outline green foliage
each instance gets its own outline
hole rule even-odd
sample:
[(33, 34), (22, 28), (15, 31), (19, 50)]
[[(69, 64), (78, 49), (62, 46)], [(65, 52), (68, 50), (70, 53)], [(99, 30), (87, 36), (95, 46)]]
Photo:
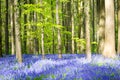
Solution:
[(76, 78), (73, 80), (84, 80), (81, 78)]
[(98, 46), (98, 42), (94, 41), (95, 42), (91, 42), (92, 50), (92, 52), (95, 52), (96, 54)]
[(77, 46), (84, 47), (85, 49), (86, 41), (85, 39), (73, 38), (77, 43), (79, 45)]
[(105, 63), (99, 63), (96, 65), (101, 66), (105, 65), (103, 64)]
[(51, 75), (52, 79), (55, 79), (57, 77), (53, 74)]
[(60, 0), (60, 2), (66, 3), (70, 1), (68, 0)]
[(111, 73), (110, 76), (113, 77), (116, 75), (113, 73)]
[(31, 77), (29, 76), (27, 76), (26, 80), (31, 80)]
[(46, 78), (48, 77), (45, 75), (40, 75), (40, 77), (37, 77), (33, 79), (36, 80), (44, 80), (42, 79)]

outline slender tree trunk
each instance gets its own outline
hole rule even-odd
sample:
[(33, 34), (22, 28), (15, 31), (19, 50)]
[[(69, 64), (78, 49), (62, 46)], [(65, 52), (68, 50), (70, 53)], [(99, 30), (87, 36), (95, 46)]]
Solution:
[[(33, 21), (33, 12), (34, 11), (30, 12), (29, 16), (27, 15), (29, 20), (28, 20), (30, 23), (29, 28), (31, 31), (29, 33), (29, 30), (27, 36), (31, 36), (26, 38), (29, 38), (27, 42), (28, 42), (28, 45), (29, 53), (33, 54), (34, 52), (34, 46), (32, 45), (34, 45), (33, 41), (34, 43), (33, 37), (32, 39), (31, 35), (33, 31), (33, 23), (32, 25)], [(31, 0), (29, 0), (29, 4), (33, 4), (33, 1)]]
[[(27, 53), (27, 24), (26, 26), (27, 22), (27, 16), (28, 18), (27, 14), (24, 14), (24, 25), (25, 23), (24, 30), (24, 36), (23, 34), (24, 38), (23, 42), (24, 50), (24, 51), (22, 52)], [(25, 0), (24, 4), (27, 4), (27, 0)]]
[(6, 17), (5, 30), (5, 53), (8, 54), (9, 54), (9, 36), (8, 23), (8, 0), (6, 0), (6, 11), (5, 15), (6, 13)]
[[(45, 56), (44, 45), (44, 26), (42, 26), (41, 31), (41, 43), (42, 53), (42, 57), (44, 60)], [(41, 16), (41, 22), (43, 20), (43, 16), (41, 14), (40, 18)], [(42, 5), (42, 0), (40, 0), (40, 4)]]
[(1, 12), (2, 14), (1, 9), (1, 0), (0, 0), (0, 57), (2, 57), (2, 17), (1, 16), (2, 16)]
[[(95, 39), (95, 31), (94, 20), (95, 22), (94, 17), (94, 6), (95, 8), (94, 0), (91, 0), (91, 4), (92, 14), (92, 20), (91, 18), (92, 22), (92, 40), (94, 43)], [(93, 46), (92, 46), (93, 48), (95, 47)]]
[(120, 56), (120, 0), (118, 0), (118, 48), (117, 52)]
[(11, 21), (10, 19), (11, 24), (10, 22), (11, 26), (11, 41), (12, 51), (12, 55), (16, 54), (15, 53), (15, 31), (14, 18), (14, 14), (13, 9), (14, 11), (14, 5), (13, 4), (14, 0), (11, 0), (10, 3), (11, 4), (10, 7), (10, 12), (11, 10), (10, 15), (10, 17)]
[[(67, 29), (68, 32), (71, 32), (71, 26), (70, 28), (71, 24), (70, 26), (71, 22), (71, 16), (70, 18), (71, 14), (71, 5), (70, 0), (69, 1), (68, 3), (67, 1), (67, 19), (66, 23)], [(71, 53), (71, 36), (68, 34), (66, 36), (67, 41), (66, 44), (66, 51), (67, 53)]]
[(15, 10), (14, 14), (15, 12), (15, 33), (16, 47), (16, 57), (19, 63), (22, 63), (22, 58), (21, 47), (20, 34), (20, 25), (19, 21), (20, 23), (19, 18), (19, 11), (18, 4), (18, 0), (14, 0)]
[[(92, 23), (91, 21), (92, 31), (92, 42), (95, 42), (95, 12), (94, 14), (95, 9), (95, 5), (94, 0), (91, 0), (91, 10), (92, 8), (91, 15), (91, 19)], [(90, 45), (92, 46), (91, 49), (92, 51), (91, 52), (95, 53), (95, 44)]]
[[(52, 31), (53, 31), (52, 37), (53, 35), (52, 46), (52, 52), (54, 55), (55, 51), (55, 39), (54, 41), (55, 34), (55, 30), (53, 25)], [(52, 21), (54, 24), (54, 14), (53, 9), (54, 11), (53, 6), (53, 0), (51, 0), (51, 8), (52, 14), (51, 12), (52, 17)]]
[(74, 35), (74, 0), (71, 0), (71, 7), (72, 5), (71, 9), (72, 7), (71, 11), (72, 15), (71, 13), (71, 20), (72, 32), (72, 46), (71, 44), (72, 49), (72, 53), (75, 53), (75, 48)]
[[(82, 15), (81, 12), (82, 14), (81, 10), (82, 11), (81, 7), (82, 7), (81, 3), (83, 3), (78, 0), (77, 1), (77, 11), (78, 15), (77, 13), (78, 17), (78, 37), (80, 40), (81, 36), (81, 30), (82, 24), (81, 26), (82, 20), (83, 19), (81, 15)], [(77, 42), (77, 53), (80, 53), (81, 51), (81, 47), (79, 42)]]
[[(37, 56), (38, 55), (39, 49), (38, 44), (39, 46), (38, 39), (37, 37), (34, 37), (34, 52)], [(37, 29), (37, 25), (36, 27), (37, 21), (37, 12), (34, 12), (33, 17), (33, 23), (36, 25), (33, 25), (33, 27), (34, 33)], [(38, 0), (35, 0), (35, 3), (33, 4), (37, 4), (38, 2)]]
[[(78, 38), (81, 39), (85, 37), (84, 34), (85, 33), (84, 30), (85, 29), (84, 26), (85, 28), (84, 21), (85, 21), (84, 18), (84, 1), (79, 2), (78, 0), (78, 12), (77, 10), (78, 16)], [(79, 41), (77, 46), (78, 46), (77, 52), (79, 53), (83, 52), (84, 47), (80, 45), (82, 44), (80, 43)]]
[(86, 17), (85, 15), (85, 20), (86, 34), (86, 49), (87, 59), (90, 60), (91, 60), (91, 52), (90, 39), (90, 0), (85, 0), (85, 13)]
[[(62, 54), (61, 45), (61, 31), (59, 27), (58, 29), (58, 50), (59, 58), (62, 58)], [(59, 19), (59, 0), (56, 0), (56, 24), (59, 25), (60, 24)]]
[[(97, 29), (96, 34), (96, 40), (98, 44), (97, 49), (97, 53), (99, 53), (99, 29), (100, 17), (100, 0), (96, 0), (96, 17), (97, 15), (96, 20), (96, 31)], [(105, 6), (105, 4), (103, 5)], [(103, 8), (105, 9), (105, 7)], [(101, 0), (101, 2), (102, 2), (102, 1)], [(105, 13), (104, 12), (104, 14), (105, 14)], [(104, 15), (104, 17), (105, 17), (105, 16)], [(105, 25), (105, 22), (104, 23)]]
[(42, 26), (41, 31), (41, 40), (42, 50), (42, 54), (43, 60), (45, 58), (44, 45), (44, 28)]
[(115, 44), (115, 28), (114, 15), (114, 0), (105, 0), (105, 13), (106, 17), (105, 22), (105, 44), (103, 54), (103, 56), (112, 58), (116, 57)]
[(94, 34), (95, 40), (93, 40), (97, 42), (97, 23), (98, 19), (97, 8), (97, 0), (94, 0), (94, 16), (93, 14), (94, 18), (94, 26), (95, 30), (94, 28)]
[[(66, 26), (65, 25), (65, 3), (63, 1), (61, 5), (62, 7), (62, 26)], [(61, 36), (63, 37), (63, 53), (66, 53), (65, 47), (66, 45), (66, 35)], [(65, 27), (64, 27), (63, 32), (66, 30)]]

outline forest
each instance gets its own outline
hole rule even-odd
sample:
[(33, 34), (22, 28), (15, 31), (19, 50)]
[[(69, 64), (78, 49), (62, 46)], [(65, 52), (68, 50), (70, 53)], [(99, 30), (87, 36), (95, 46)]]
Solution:
[(120, 80), (120, 0), (0, 0), (0, 80)]

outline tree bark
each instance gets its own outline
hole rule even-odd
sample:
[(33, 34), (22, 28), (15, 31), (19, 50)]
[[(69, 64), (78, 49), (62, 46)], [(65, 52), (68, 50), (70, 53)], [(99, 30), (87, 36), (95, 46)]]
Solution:
[(120, 56), (120, 0), (118, 0), (118, 48), (117, 52)]
[(0, 57), (2, 57), (2, 18), (1, 15), (2, 17), (1, 5), (1, 0), (0, 1)]
[(91, 60), (91, 52), (90, 39), (90, 0), (85, 0), (85, 20), (86, 34), (86, 49), (87, 59), (90, 60)]
[(71, 9), (72, 7), (71, 11), (72, 15), (71, 13), (71, 20), (72, 32), (72, 46), (71, 44), (72, 50), (73, 55), (75, 52), (75, 47), (74, 34), (74, 0), (71, 0), (71, 7), (72, 5)]
[(105, 22), (105, 44), (103, 54), (103, 56), (111, 58), (115, 58), (116, 57), (115, 44), (115, 28), (114, 15), (114, 0), (105, 0), (105, 13), (106, 17)]
[[(57, 57), (62, 58), (62, 54), (61, 45), (61, 30), (62, 29), (58, 28), (58, 52), (59, 56)], [(60, 24), (59, 19), (59, 0), (56, 0), (56, 24), (59, 25)]]
[[(52, 52), (54, 55), (55, 51), (55, 40), (54, 39), (55, 33), (54, 29), (55, 30), (53, 25), (52, 32), (53, 32), (52, 35), (53, 39), (52, 40)], [(51, 0), (51, 8), (52, 14), (51, 12), (52, 19), (52, 23), (54, 23), (54, 14), (53, 10), (54, 10), (53, 4), (53, 0)]]
[(10, 7), (10, 12), (11, 10), (10, 15), (10, 20), (11, 24), (10, 22), (11, 26), (11, 42), (12, 50), (11, 48), (12, 52), (12, 55), (16, 54), (15, 53), (15, 27), (14, 18), (14, 14), (13, 9), (14, 11), (14, 5), (13, 4), (14, 0), (11, 0), (10, 3), (11, 4)]
[(104, 48), (105, 36), (105, 0), (100, 0), (100, 12), (99, 16), (100, 14), (99, 26), (98, 30), (99, 42), (98, 47), (99, 45), (98, 49), (98, 52), (101, 53), (103, 53)]
[(22, 58), (21, 47), (20, 34), (20, 27), (19, 14), (18, 1), (19, 0), (14, 0), (15, 10), (14, 14), (15, 12), (15, 36), (16, 44), (15, 42), (16, 46), (16, 57), (19, 63), (22, 63)]
[[(71, 32), (71, 26), (70, 28), (71, 24), (71, 16), (70, 18), (71, 14), (71, 5), (70, 0), (67, 2), (67, 11), (66, 9), (67, 13), (66, 16), (67, 14), (66, 20), (67, 18), (66, 23), (67, 31), (70, 32)], [(67, 40), (66, 45), (66, 51), (67, 53), (71, 53), (71, 35), (67, 34), (66, 37)]]
[[(42, 26), (41, 31), (41, 43), (42, 53), (42, 57), (44, 60), (45, 56), (44, 45), (44, 26)], [(43, 19), (43, 18), (42, 14), (40, 17), (41, 17), (41, 23)], [(42, 5), (42, 0), (40, 0), (40, 4)]]
[(5, 54), (9, 54), (9, 36), (8, 23), (8, 0), (6, 0), (6, 11), (5, 15), (6, 13), (6, 17), (5, 30)]
[[(23, 43), (24, 48), (23, 52), (26, 53), (27, 53), (27, 24), (26, 26), (27, 22), (27, 16), (28, 18), (27, 14), (24, 14), (24, 36), (23, 34), (24, 38)], [(27, 0), (25, 0), (24, 4), (27, 4)]]

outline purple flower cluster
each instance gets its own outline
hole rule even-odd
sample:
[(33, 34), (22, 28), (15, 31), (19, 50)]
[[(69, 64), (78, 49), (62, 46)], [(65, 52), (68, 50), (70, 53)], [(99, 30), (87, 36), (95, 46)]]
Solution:
[(115, 59), (104, 58), (103, 56), (99, 55), (92, 55), (92, 61), (87, 61), (86, 57), (85, 59), (85, 54), (63, 54), (63, 58), (62, 59), (58, 59), (58, 55), (56, 54), (53, 55), (51, 54), (46, 55), (46, 59), (43, 60), (41, 55), (35, 56), (37, 55), (24, 54), (23, 57), (23, 63), (21, 64), (17, 63), (17, 61), (14, 54), (14, 56), (7, 56), (3, 58), (0, 58), (0, 80), (120, 80), (120, 57), (119, 57)]

